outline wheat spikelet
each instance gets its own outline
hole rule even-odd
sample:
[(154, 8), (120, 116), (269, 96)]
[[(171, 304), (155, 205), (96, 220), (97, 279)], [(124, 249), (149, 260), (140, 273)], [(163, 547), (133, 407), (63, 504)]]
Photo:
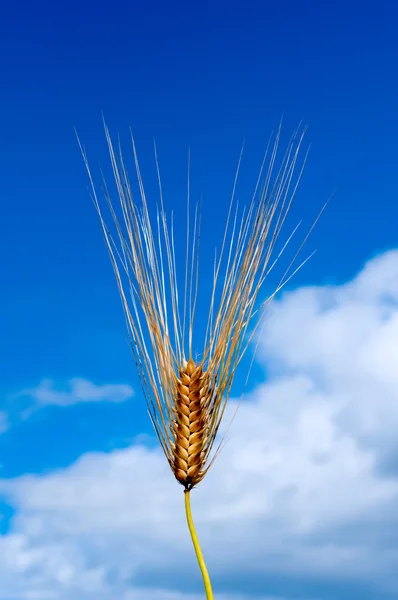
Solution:
[(208, 412), (210, 393), (208, 373), (204, 373), (201, 365), (196, 365), (191, 358), (180, 371), (176, 386), (175, 419), (172, 424), (172, 430), (175, 440), (173, 448), (173, 461), (172, 468), (176, 478), (186, 489), (190, 489), (200, 482), (205, 474), (206, 450), (206, 442), (208, 435), (209, 416)]
[(213, 447), (227, 403), (236, 369), (257, 330), (263, 314), (278, 290), (289, 280), (296, 254), (274, 292), (258, 303), (258, 296), (263, 283), (284, 251), (295, 230), (274, 259), (274, 250), (294, 198), (305, 160), (301, 166), (297, 167), (299, 152), (305, 130), (298, 129), (292, 137), (278, 167), (276, 165), (280, 131), (276, 135), (274, 144), (267, 149), (252, 196), (245, 209), (239, 212), (234, 197), (240, 162), (237, 170), (221, 248), (214, 265), (213, 283), (203, 349), (200, 362), (193, 355), (194, 320), (199, 281), (198, 268), (200, 215), (197, 206), (193, 225), (190, 221), (189, 194), (187, 211), (185, 277), (182, 295), (179, 288), (173, 226), (168, 223), (164, 207), (156, 148), (155, 156), (158, 175), (160, 207), (157, 212), (155, 224), (151, 219), (133, 137), (133, 154), (141, 205), (136, 204), (120, 145), (116, 151), (106, 125), (105, 130), (121, 214), (117, 213), (104, 180), (103, 187), (119, 241), (115, 240), (105, 221), (85, 152), (81, 147), (91, 184), (93, 200), (98, 213), (115, 274), (130, 335), (132, 350), (147, 403), (149, 415), (164, 453), (177, 480), (188, 490), (201, 481), (218, 452)]

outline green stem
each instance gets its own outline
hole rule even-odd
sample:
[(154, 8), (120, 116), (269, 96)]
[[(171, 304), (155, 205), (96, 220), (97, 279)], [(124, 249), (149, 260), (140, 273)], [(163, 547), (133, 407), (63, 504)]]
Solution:
[(211, 584), (209, 576), (204, 560), (201, 550), (200, 546), (193, 522), (190, 504), (190, 491), (185, 489), (185, 505), (187, 522), (200, 569), (202, 574), (206, 595), (207, 600), (214, 600)]

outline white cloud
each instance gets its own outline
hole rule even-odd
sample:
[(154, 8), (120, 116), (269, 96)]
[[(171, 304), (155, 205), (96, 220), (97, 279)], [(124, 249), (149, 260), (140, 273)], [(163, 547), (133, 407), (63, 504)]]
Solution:
[(291, 293), (273, 306), (263, 345), (264, 357), (270, 361), (275, 373), (280, 372), (300, 373), (310, 378), (319, 389), (335, 398), (333, 406), (341, 405), (336, 415), (342, 428), (346, 428), (356, 440), (373, 444), (374, 450), (384, 451), (387, 447), (395, 444), (398, 423), (398, 251), (391, 251), (369, 262), (358, 276), (346, 285), (331, 287), (307, 288)]
[(49, 405), (68, 406), (82, 402), (122, 402), (132, 397), (134, 392), (131, 386), (127, 384), (106, 384), (98, 385), (88, 380), (80, 378), (75, 378), (68, 380), (65, 386), (58, 385), (51, 379), (43, 379), (38, 386), (34, 388), (23, 390), (16, 395), (19, 397), (26, 397), (32, 399), (38, 405), (44, 406)]
[[(397, 598), (398, 592), (396, 569), (398, 562), (398, 476), (396, 443), (398, 427), (398, 252), (390, 252), (371, 261), (352, 282), (341, 286), (314, 287), (293, 291), (274, 304), (265, 329), (259, 357), (270, 365), (270, 378), (243, 400), (229, 434), (230, 439), (201, 486), (192, 493), (193, 512), (218, 598), (249, 599), (252, 580), (266, 592), (270, 577), (285, 580), (311, 579), (365, 584), (375, 590), (375, 598)], [(70, 467), (51, 474), (27, 476), (0, 482), (0, 489), (18, 509), (11, 532), (0, 540), (2, 597), (75, 599), (172, 600), (202, 598), (200, 580), (184, 519), (182, 488), (174, 481), (161, 452), (138, 445), (108, 454), (87, 454)], [(234, 594), (226, 592), (225, 581), (247, 581), (247, 591)], [(232, 402), (226, 419), (236, 407)]]

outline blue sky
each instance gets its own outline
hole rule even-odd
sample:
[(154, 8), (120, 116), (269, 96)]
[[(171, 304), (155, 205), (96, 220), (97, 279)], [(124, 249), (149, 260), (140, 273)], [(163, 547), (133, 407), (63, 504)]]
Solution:
[[(342, 506), (354, 506), (360, 489), (374, 499), (361, 513), (363, 520), (341, 510), (338, 518), (319, 498), (327, 498), (327, 491), (317, 491), (321, 518), (310, 525), (300, 501), (288, 505), (292, 515), (304, 521), (300, 532), (283, 524), (282, 538), (293, 554), (262, 544), (252, 527), (257, 517), (266, 534), (270, 514), (250, 514), (250, 501), (233, 493), (226, 481), (227, 502), (216, 477), (197, 493), (211, 513), (210, 491), (241, 515), (237, 547), (245, 548), (245, 533), (270, 567), (250, 569), (249, 560), (237, 570), (236, 597), (262, 600), (334, 600), (355, 595), (365, 598), (396, 598), (398, 583), (388, 565), (398, 564), (398, 540), (387, 533), (398, 515), (391, 510), (396, 485), (396, 448), (387, 433), (391, 423), (398, 423), (392, 399), (398, 390), (393, 362), (395, 314), (386, 298), (398, 301), (395, 281), (398, 243), (397, 7), (392, 2), (11, 3), (1, 9), (1, 92), (0, 490), (5, 516), (0, 520), (1, 549), (40, 554), (37, 564), (47, 595), (62, 600), (69, 589), (77, 599), (120, 596), (129, 599), (130, 588), (140, 590), (137, 599), (178, 600), (177, 555), (185, 548), (185, 530), (169, 541), (174, 550), (174, 564), (160, 550), (169, 534), (162, 521), (161, 533), (151, 530), (144, 550), (155, 559), (152, 571), (138, 560), (121, 568), (99, 547), (129, 548), (116, 534), (117, 522), (104, 531), (93, 519), (92, 530), (101, 536), (95, 549), (77, 528), (63, 537), (61, 523), (68, 517), (80, 521), (79, 503), (58, 506), (26, 498), (39, 498), (41, 490), (53, 489), (54, 500), (67, 481), (93, 480), (93, 489), (102, 488), (94, 478), (131, 461), (133, 474), (135, 453), (163, 465), (152, 438), (127, 341), (122, 312), (100, 227), (87, 191), (88, 182), (75, 137), (74, 126), (87, 150), (94, 171), (99, 163), (108, 169), (102, 111), (113, 134), (120, 134), (128, 152), (129, 128), (132, 127), (149, 193), (156, 189), (152, 146), (155, 137), (159, 151), (167, 208), (178, 214), (185, 209), (187, 151), (190, 146), (193, 198), (203, 197), (204, 260), (209, 259), (224, 219), (240, 149), (245, 138), (245, 153), (238, 194), (242, 200), (251, 188), (270, 134), (283, 118), (283, 142), (301, 120), (309, 126), (305, 146), (312, 145), (292, 217), (308, 228), (325, 201), (333, 193), (331, 202), (308, 243), (308, 253), (318, 250), (289, 286), (291, 296), (276, 306), (247, 400), (247, 410), (260, 411), (263, 385), (272, 398), (273, 389), (284, 382), (303, 401), (294, 425), (285, 415), (272, 416), (283, 431), (280, 419), (298, 432), (305, 415), (313, 410), (323, 424), (327, 414), (349, 446), (356, 474), (347, 474), (347, 486), (355, 480), (351, 497), (341, 500)], [(7, 583), (0, 598), (27, 598), (36, 589), (28, 568), (15, 579), (17, 559), (0, 578)], [(377, 432), (361, 421), (356, 403), (362, 373), (376, 372), (369, 386), (384, 408), (377, 412), (369, 397), (369, 422), (377, 422)], [(312, 539), (331, 540), (328, 554), (311, 571), (304, 559), (296, 559), (301, 553), (314, 561)], [(108, 511), (123, 514), (120, 495), (141, 506), (141, 495), (131, 496), (115, 478), (116, 501), (109, 496)], [(213, 570), (221, 599), (228, 596), (228, 573), (214, 554)], [(42, 566), (50, 554), (60, 552), (60, 572), (76, 574), (52, 579)], [(164, 479), (170, 478), (170, 511), (180, 511), (178, 490), (165, 466)], [(326, 406), (322, 419), (312, 405), (311, 385), (321, 394)], [(229, 555), (234, 534), (223, 531), (218, 511), (213, 515)], [(230, 456), (238, 464), (246, 442), (238, 433)], [(275, 441), (275, 452), (289, 462), (283, 432)], [(337, 357), (359, 357), (348, 375)], [(75, 543), (82, 549), (79, 565), (67, 563)], [(273, 475), (264, 471), (264, 496), (272, 495)], [(370, 576), (364, 574), (375, 555), (386, 557)], [(193, 599), (200, 598), (200, 583), (195, 578), (187, 588)], [(141, 532), (131, 523), (126, 527), (138, 545), (138, 557)], [(297, 339), (292, 315), (308, 326)], [(212, 527), (204, 508), (200, 514), (206, 544), (206, 527)], [(308, 482), (311, 460), (296, 471)], [(325, 394), (339, 410), (331, 419)], [(376, 526), (380, 509), (390, 518)], [(299, 377), (313, 382), (303, 393)], [(196, 577), (195, 565), (190, 555), (187, 568)], [(337, 462), (341, 447), (330, 445)], [(387, 310), (392, 329), (384, 329)], [(314, 453), (321, 442), (314, 432)], [(302, 306), (302, 296), (309, 295), (309, 305)], [(363, 353), (369, 343), (370, 363)], [(316, 326), (326, 327), (323, 339)]]

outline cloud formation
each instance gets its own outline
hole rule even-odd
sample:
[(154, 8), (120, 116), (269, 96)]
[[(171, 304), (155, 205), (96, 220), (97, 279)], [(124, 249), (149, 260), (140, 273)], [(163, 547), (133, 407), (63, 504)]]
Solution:
[[(371, 260), (354, 279), (345, 285), (301, 288), (285, 294), (271, 309), (260, 346), (259, 361), (267, 365), (268, 378), (243, 400), (229, 434), (229, 441), (200, 487), (192, 493), (193, 512), (218, 599), (317, 600), (344, 598), (344, 585), (351, 586), (347, 597), (364, 597), (359, 591), (365, 588), (369, 598), (385, 599), (398, 597), (398, 460), (397, 440), (398, 422), (398, 251), (392, 251)], [(107, 454), (85, 454), (69, 468), (42, 475), (29, 475), (0, 482), (0, 491), (17, 510), (10, 531), (0, 539), (0, 555), (6, 558), (0, 566), (1, 598), (32, 598), (122, 600), (196, 600), (202, 597), (201, 583), (184, 520), (182, 489), (175, 481), (160, 451), (139, 444)], [(232, 400), (225, 421), (233, 414), (237, 404)]]
[(43, 379), (37, 387), (21, 391), (18, 395), (20, 397), (30, 398), (36, 405), (45, 406), (51, 405), (62, 406), (69, 406), (83, 402), (122, 402), (132, 397), (134, 392), (131, 386), (127, 384), (106, 384), (98, 385), (86, 379), (78, 378), (73, 378), (67, 381), (65, 385), (60, 385), (50, 379)]

